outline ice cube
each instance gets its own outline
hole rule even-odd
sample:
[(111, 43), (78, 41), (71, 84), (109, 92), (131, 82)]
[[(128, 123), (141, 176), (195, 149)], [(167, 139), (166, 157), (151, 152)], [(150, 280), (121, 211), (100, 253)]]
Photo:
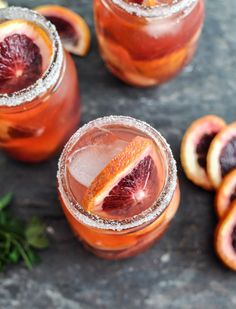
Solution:
[(148, 34), (151, 37), (155, 38), (155, 39), (163, 37), (167, 35), (172, 36), (170, 35), (175, 35), (180, 29), (181, 26), (180, 23), (176, 22), (176, 20), (166, 20), (161, 22), (159, 22), (155, 24), (153, 22), (152, 24), (148, 24), (145, 26), (145, 30)]
[(69, 161), (70, 161), (69, 166), (69, 170), (71, 174), (78, 182), (87, 187), (89, 187), (92, 182), (95, 178), (102, 170), (112, 159), (116, 155), (123, 150), (123, 149), (127, 144), (125, 140), (116, 139), (113, 143), (107, 144), (98, 144), (86, 146), (76, 151), (72, 156)]

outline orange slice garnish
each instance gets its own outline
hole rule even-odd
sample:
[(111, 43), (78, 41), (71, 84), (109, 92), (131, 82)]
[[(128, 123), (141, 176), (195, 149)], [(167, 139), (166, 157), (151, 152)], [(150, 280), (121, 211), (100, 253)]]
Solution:
[(119, 153), (111, 160), (94, 180), (88, 189), (83, 199), (83, 204), (86, 210), (103, 217), (116, 218), (126, 218), (138, 213), (139, 213), (148, 207), (155, 201), (157, 192), (157, 162), (155, 145), (150, 139), (138, 136), (137, 136)]
[(0, 93), (12, 93), (28, 87), (36, 82), (40, 78), (50, 65), (53, 51), (52, 44), (46, 32), (39, 26), (31, 22), (19, 19), (20, 20), (12, 20), (4, 22), (0, 24)]
[(46, 5), (40, 6), (35, 8), (36, 11), (44, 16), (49, 20), (55, 25), (60, 36), (63, 44), (66, 50), (74, 54), (78, 55), (83, 56), (87, 54), (90, 46), (90, 31), (88, 26), (84, 19), (79, 15), (67, 8), (61, 6), (55, 5)]

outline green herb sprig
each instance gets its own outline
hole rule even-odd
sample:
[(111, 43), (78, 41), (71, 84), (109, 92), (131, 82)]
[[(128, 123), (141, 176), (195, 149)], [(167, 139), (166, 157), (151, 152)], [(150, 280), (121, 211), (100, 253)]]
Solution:
[(32, 218), (29, 222), (25, 222), (16, 218), (9, 212), (8, 207), (12, 200), (12, 195), (13, 194), (9, 193), (0, 198), (0, 271), (3, 271), (7, 265), (11, 264), (15, 264), (22, 260), (23, 260), (26, 266), (30, 269), (37, 263), (40, 261), (39, 257), (35, 249), (44, 249), (48, 247), (49, 243), (46, 233), (45, 225), (37, 218)]

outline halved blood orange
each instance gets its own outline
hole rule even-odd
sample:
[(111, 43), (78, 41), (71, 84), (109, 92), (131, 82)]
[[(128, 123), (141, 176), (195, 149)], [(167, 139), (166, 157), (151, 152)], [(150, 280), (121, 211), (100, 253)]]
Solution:
[(77, 55), (83, 56), (87, 54), (90, 46), (90, 31), (88, 26), (84, 19), (79, 15), (69, 9), (61, 6), (55, 5), (46, 5), (40, 6), (35, 8), (36, 11), (44, 16), (49, 20), (55, 25), (60, 36), (64, 46), (66, 50)]
[(233, 201), (236, 200), (236, 169), (234, 169), (234, 170), (224, 177), (222, 182), (217, 192), (216, 197), (215, 204), (217, 213), (220, 219), (223, 215), (224, 215)]
[(207, 157), (207, 172), (209, 176), (211, 182), (215, 188), (219, 187), (222, 181), (223, 177), (227, 175), (230, 171), (236, 168), (236, 121), (230, 125), (226, 126), (213, 140), (210, 146), (209, 151)]
[(225, 265), (232, 269), (232, 270), (236, 271), (236, 201), (234, 201), (230, 206), (228, 210), (221, 220), (217, 227), (215, 235), (215, 245), (216, 251), (218, 255)]
[(181, 146), (181, 162), (186, 175), (191, 181), (197, 185), (202, 187), (208, 190), (212, 189), (213, 187), (207, 173), (206, 159), (209, 147), (213, 139), (225, 126), (224, 120), (214, 115), (207, 115), (193, 122), (186, 132), (183, 138)]
[(137, 136), (119, 153), (111, 160), (94, 180), (86, 192), (83, 200), (83, 204), (86, 210), (103, 217), (110, 218), (126, 218), (139, 213), (151, 205), (156, 199), (158, 183), (157, 178), (157, 159), (156, 148), (154, 144), (150, 139), (139, 136)]
[(7, 21), (0, 24), (0, 93), (7, 93), (7, 94), (24, 89), (35, 83), (42, 75), (50, 65), (53, 50), (51, 41), (46, 33), (42, 28), (31, 22), (22, 20), (10, 20), (12, 21)]

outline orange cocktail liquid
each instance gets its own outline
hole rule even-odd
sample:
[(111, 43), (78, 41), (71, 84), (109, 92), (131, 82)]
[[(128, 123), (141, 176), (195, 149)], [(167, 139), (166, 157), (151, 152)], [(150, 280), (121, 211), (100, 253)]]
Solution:
[(80, 101), (76, 69), (71, 56), (65, 51), (65, 69), (61, 80), (56, 88), (46, 92), (43, 97), (38, 98), (31, 102), (26, 104), (25, 109), (23, 106), (6, 108), (0, 108), (0, 130), (2, 134), (0, 132), (0, 147), (5, 150), (8, 154), (17, 159), (27, 162), (35, 162), (44, 160), (52, 156), (63, 143), (74, 131), (80, 119)]
[[(71, 57), (67, 52), (63, 50), (59, 37), (54, 28), (48, 24), (45, 20), (35, 13), (29, 10), (24, 10), (20, 8), (10, 8), (0, 12), (0, 15), (4, 14), (7, 19), (9, 14), (9, 20), (14, 24), (13, 16), (16, 16), (16, 21), (24, 25), (25, 29), (25, 33), (10, 34), (4, 41), (11, 41), (17, 36), (17, 43), (25, 42), (26, 38), (30, 43), (29, 47), (31, 49), (27, 52), (25, 45), (19, 47), (30, 54), (32, 50), (32, 44), (38, 45), (36, 40), (34, 43), (34, 36), (48, 35), (48, 39), (53, 49), (58, 48), (52, 52), (52, 59), (48, 60), (49, 66), (34, 84), (22, 89), (17, 88), (17, 92), (8, 92), (7, 87), (0, 88), (0, 147), (10, 155), (16, 159), (27, 162), (36, 162), (44, 160), (52, 156), (64, 142), (75, 130), (80, 118), (80, 100), (77, 76), (75, 65)], [(44, 51), (41, 47), (40, 54), (44, 61)], [(4, 34), (5, 29), (3, 26), (0, 30), (0, 35)], [(32, 29), (36, 29), (37, 35), (32, 34)], [(1, 46), (6, 45), (3, 41)], [(37, 39), (40, 43), (43, 40)], [(26, 28), (29, 27), (30, 31)]]
[(94, 0), (94, 13), (97, 37), (100, 49), (101, 55), (110, 71), (122, 80), (132, 85), (139, 86), (150, 86), (162, 83), (174, 77), (191, 60), (196, 49), (201, 32), (204, 18), (204, 0), (189, 0), (167, 1), (158, 1), (161, 7), (156, 6), (147, 8), (131, 3), (127, 3), (122, 0)]
[[(71, 148), (64, 151), (64, 157), (59, 164), (59, 171), (58, 175), (60, 200), (65, 214), (75, 234), (90, 251), (101, 257), (111, 259), (117, 259), (126, 258), (137, 254), (143, 251), (147, 248), (164, 233), (175, 214), (178, 208), (180, 199), (180, 193), (177, 181), (174, 185), (174, 189), (168, 201), (168, 204), (161, 214), (153, 217), (149, 220), (145, 220), (145, 214), (141, 224), (131, 225), (126, 228), (121, 227), (126, 220), (133, 221), (138, 216), (152, 206), (163, 192), (167, 177), (166, 161), (163, 153), (156, 147), (154, 156), (152, 156), (156, 169), (151, 175), (146, 186), (145, 191), (146, 196), (144, 203), (137, 203), (136, 207), (131, 208), (123, 202), (122, 197), (116, 196), (116, 209), (112, 211), (109, 207), (105, 208), (101, 217), (97, 216), (91, 217), (92, 225), (87, 220), (91, 214), (87, 213), (82, 202), (87, 189), (93, 179), (115, 155), (121, 151), (127, 144), (137, 136), (142, 136), (146, 137), (146, 134), (134, 127), (130, 127), (125, 124), (115, 124), (106, 125), (104, 121), (104, 125), (98, 126), (94, 123), (89, 130), (78, 139)], [(115, 220), (118, 227), (117, 229), (106, 227), (106, 223), (114, 226), (111, 220)], [(138, 194), (138, 190), (136, 193), (133, 188), (130, 194)], [(71, 198), (77, 205), (72, 206)], [(83, 220), (80, 216), (81, 213), (85, 215)], [(64, 164), (63, 174), (60, 170)], [(101, 224), (102, 221), (105, 225)]]

